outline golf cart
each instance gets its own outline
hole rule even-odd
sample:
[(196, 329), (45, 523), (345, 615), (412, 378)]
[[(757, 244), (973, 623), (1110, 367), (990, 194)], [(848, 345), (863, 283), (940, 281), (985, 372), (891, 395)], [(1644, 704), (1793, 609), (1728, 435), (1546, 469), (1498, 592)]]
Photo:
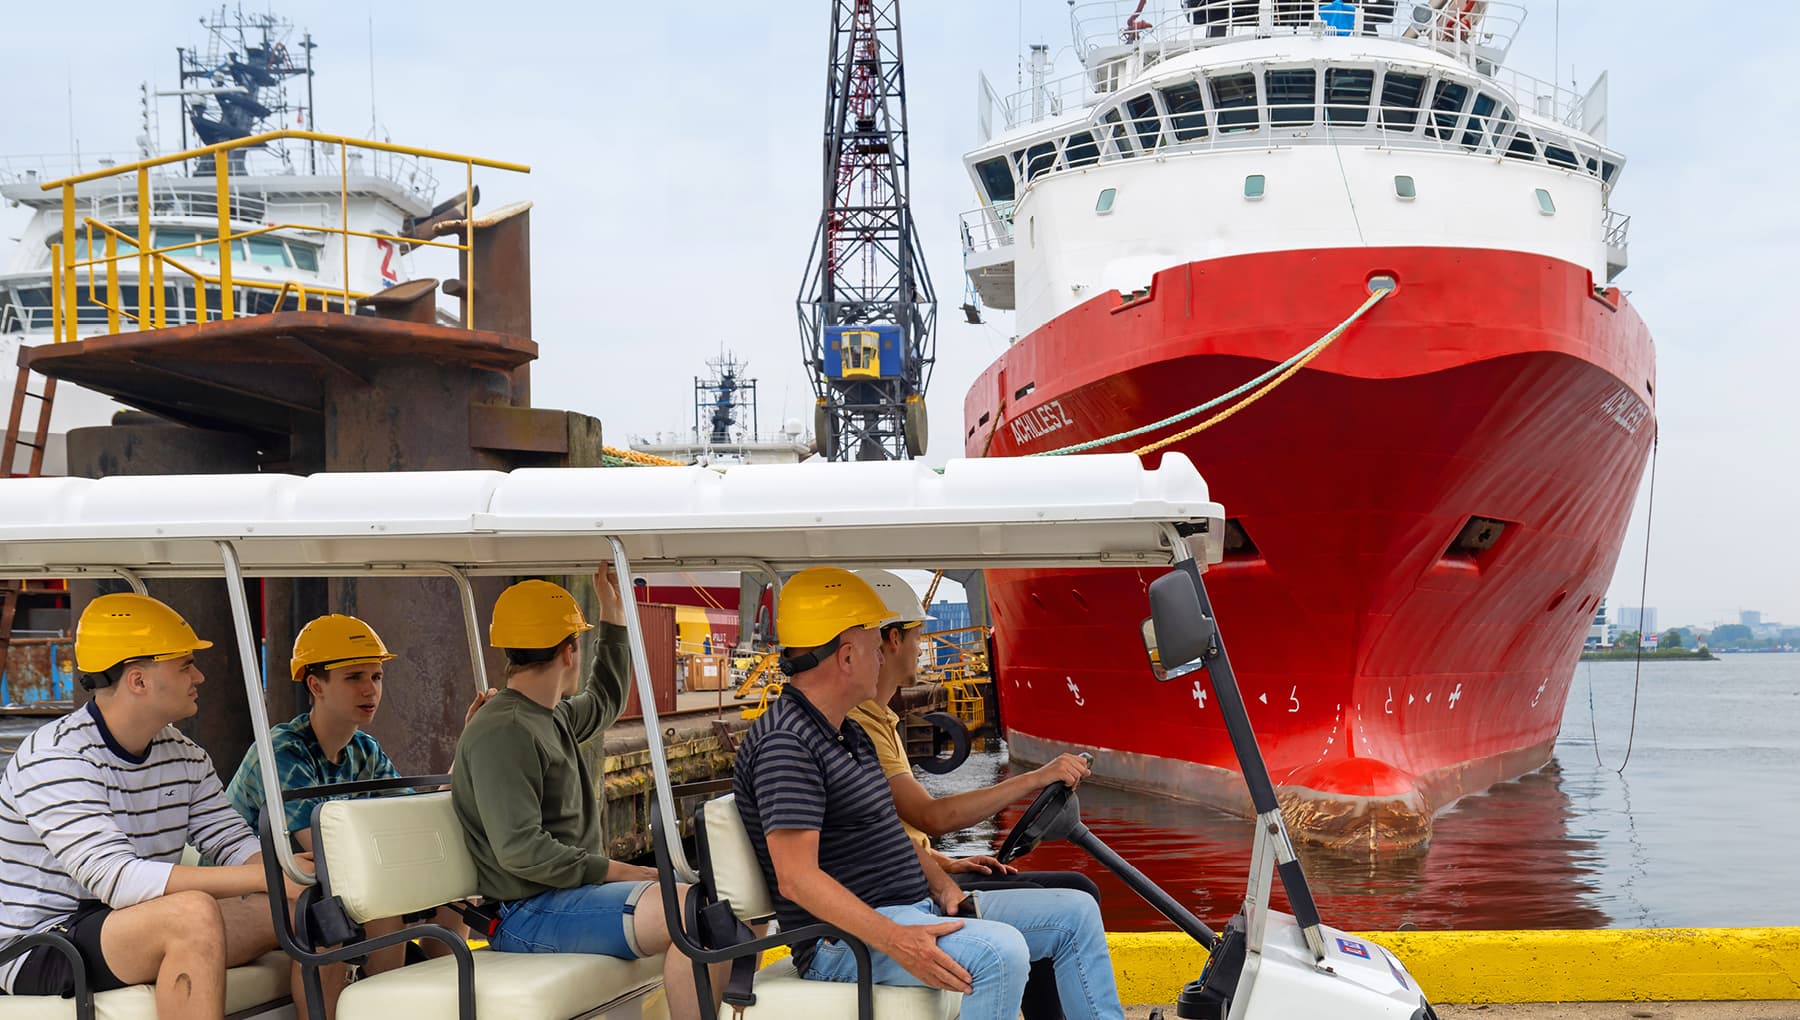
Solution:
[[(1218, 935), (1083, 828), (1073, 790), (1048, 787), (1008, 837), (1001, 855), (1015, 857), (1045, 839), (1073, 839), (1212, 952), (1204, 974), (1179, 994), (1181, 1015), (1239, 1020), (1304, 1015), (1415, 1020), (1433, 1015), (1404, 967), (1383, 949), (1322, 926), (1293, 853), (1200, 581), (1205, 563), (1220, 559), (1223, 512), (1186, 458), (1168, 454), (1154, 471), (1124, 456), (951, 461), (940, 473), (915, 462), (639, 470), (567, 469), (347, 474), (9, 480), (0, 510), (0, 577), (120, 578), (140, 592), (149, 578), (223, 578), (231, 607), (265, 788), (279, 790), (244, 579), (248, 577), (450, 577), (467, 627), (473, 689), (488, 687), (471, 576), (570, 575), (610, 562), (622, 579), (641, 571), (742, 570), (773, 580), (810, 565), (905, 568), (1175, 567), (1151, 586), (1153, 659), (1169, 676), (1204, 670), (1216, 689), (1259, 816), (1245, 909)], [(470, 947), (446, 928), (423, 922), (371, 940), (360, 925), (474, 896), (474, 872), (446, 792), (425, 790), (444, 776), (330, 787), (384, 796), (321, 803), (311, 823), (318, 874), (306, 874), (293, 857), (284, 811), (267, 812), (262, 837), (272, 886), (285, 874), (306, 886), (294, 924), (278, 905), (273, 913), (283, 951), (307, 969), (309, 1000), (318, 996), (317, 968), (405, 940), (432, 939), (450, 947), (451, 955), (355, 981), (338, 1002), (340, 1020), (391, 1020), (392, 1015), (529, 1018), (661, 1016), (660, 961), (559, 954), (505, 954)], [(754, 1017), (956, 1017), (960, 997), (931, 989), (872, 986), (866, 946), (826, 925), (758, 937), (745, 925), (771, 917), (774, 906), (730, 797), (706, 800), (694, 814), (695, 862), (680, 837), (678, 792), (670, 780), (636, 603), (623, 606), (657, 794), (652, 833), (666, 907), (707, 999), (707, 962), (741, 960), (725, 999), (737, 1014)], [(860, 963), (858, 983), (805, 982), (785, 960), (755, 972), (759, 951), (812, 935), (845, 939)], [(29, 997), (0, 997), (0, 1016), (153, 1016), (125, 999), (140, 988), (78, 997), (66, 1014)], [(1279, 872), (1296, 914), (1272, 912), (1268, 893)], [(242, 1016), (294, 1016), (285, 1000), (249, 1006)], [(677, 908), (674, 881), (696, 884), (684, 915)]]

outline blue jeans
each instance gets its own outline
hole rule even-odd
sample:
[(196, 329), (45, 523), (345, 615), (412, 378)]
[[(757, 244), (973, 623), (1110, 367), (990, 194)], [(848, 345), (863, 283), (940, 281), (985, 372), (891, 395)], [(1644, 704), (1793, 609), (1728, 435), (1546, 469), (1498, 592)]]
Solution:
[[(1123, 1016), (1097, 902), (1085, 893), (1059, 889), (1018, 889), (979, 892), (980, 919), (963, 919), (963, 928), (938, 939), (938, 946), (971, 973), (973, 992), (962, 999), (961, 1016), (966, 1020), (1016, 1020), (1031, 960), (1052, 958), (1062, 1007), (1069, 1020), (1122, 1020)], [(804, 976), (811, 980), (856, 981), (855, 956), (840, 941), (821, 942)], [(879, 912), (901, 925), (929, 925), (945, 920), (934, 903), (928, 900), (909, 905), (879, 908)], [(870, 950), (875, 984), (921, 986), (922, 982), (884, 954)]]
[(637, 948), (634, 926), (636, 904), (655, 883), (643, 882), (613, 882), (549, 891), (501, 906), (500, 923), (490, 943), (493, 951), (509, 953), (591, 953), (633, 960), (646, 955)]

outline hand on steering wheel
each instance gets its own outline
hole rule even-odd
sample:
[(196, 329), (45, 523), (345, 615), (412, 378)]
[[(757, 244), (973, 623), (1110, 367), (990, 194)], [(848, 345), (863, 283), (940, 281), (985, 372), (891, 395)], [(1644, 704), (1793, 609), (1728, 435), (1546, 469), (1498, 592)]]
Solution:
[[(1061, 839), (1079, 822), (1079, 802), (1072, 787), (1059, 778), (1045, 786), (1009, 832), (995, 856), (1003, 864), (1008, 864), (1034, 849), (1045, 839)], [(1084, 764), (1091, 763), (1091, 755), (1081, 754)]]

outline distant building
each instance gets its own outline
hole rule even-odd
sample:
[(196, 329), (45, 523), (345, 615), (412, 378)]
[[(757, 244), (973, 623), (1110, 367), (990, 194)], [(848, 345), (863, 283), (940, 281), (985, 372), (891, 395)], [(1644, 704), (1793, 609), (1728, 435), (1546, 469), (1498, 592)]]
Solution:
[(1618, 612), (1617, 626), (1620, 631), (1637, 631), (1648, 633), (1657, 632), (1657, 607), (1621, 607)]
[(1584, 643), (1584, 648), (1593, 649), (1609, 647), (1612, 643), (1614, 635), (1613, 630), (1608, 621), (1606, 599), (1602, 598), (1598, 605), (1589, 631)]
[(1763, 625), (1763, 620), (1761, 611), (1748, 610), (1742, 610), (1739, 614), (1739, 623), (1745, 626), (1755, 628)]

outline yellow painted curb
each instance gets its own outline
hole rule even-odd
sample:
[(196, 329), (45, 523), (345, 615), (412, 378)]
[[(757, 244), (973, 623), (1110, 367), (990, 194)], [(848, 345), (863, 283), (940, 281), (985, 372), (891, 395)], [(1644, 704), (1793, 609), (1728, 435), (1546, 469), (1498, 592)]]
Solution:
[[(1531, 1002), (1800, 1000), (1800, 928), (1743, 928), (1739, 929), (1643, 929), (1580, 931), (1480, 931), (1357, 933), (1390, 949), (1408, 968), (1433, 1003), (1524, 1003)], [(1130, 1003), (1169, 1003), (1202, 969), (1207, 953), (1183, 933), (1108, 933), (1121, 1002)], [(788, 955), (783, 948), (764, 953), (763, 965)]]

